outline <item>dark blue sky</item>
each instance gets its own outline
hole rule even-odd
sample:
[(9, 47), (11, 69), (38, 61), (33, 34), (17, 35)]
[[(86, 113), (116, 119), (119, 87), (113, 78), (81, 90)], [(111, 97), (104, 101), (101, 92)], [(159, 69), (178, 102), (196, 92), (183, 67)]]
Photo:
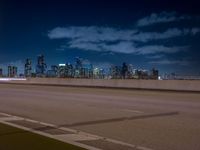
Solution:
[(178, 0), (175, 1), (169, 0), (152, 1), (148, 0), (126, 0), (120, 1), (98, 0), (56, 0), (52, 1), (32, 0), (0, 0), (0, 66), (4, 67), (8, 64), (15, 64), (23, 67), (23, 63), (26, 58), (30, 58), (35, 62), (38, 54), (44, 54), (48, 65), (61, 63), (74, 62), (74, 57), (79, 56), (98, 66), (106, 67), (112, 64), (121, 64), (125, 61), (133, 64), (135, 68), (139, 68), (150, 69), (154, 67), (158, 68), (162, 73), (167, 72), (176, 72), (180, 74), (200, 74), (200, 12), (198, 2), (193, 0), (188, 1)]

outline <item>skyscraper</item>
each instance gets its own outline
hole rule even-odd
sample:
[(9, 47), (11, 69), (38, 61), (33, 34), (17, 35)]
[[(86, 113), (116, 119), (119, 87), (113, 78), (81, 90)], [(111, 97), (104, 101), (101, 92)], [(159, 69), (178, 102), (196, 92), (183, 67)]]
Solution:
[(121, 74), (122, 72), (122, 78), (125, 79), (127, 78), (128, 72), (128, 67), (126, 63), (124, 62), (122, 65)]
[(82, 59), (78, 57), (76, 57), (75, 60), (75, 77), (80, 78), (83, 76), (83, 66)]
[(154, 68), (151, 70), (150, 78), (153, 79), (158, 79), (159, 71)]
[(72, 78), (74, 75), (74, 69), (72, 64), (68, 63), (66, 65), (66, 75), (68, 78)]
[(122, 67), (120, 66), (111, 66), (110, 70), (110, 74), (113, 80), (114, 79), (120, 79), (121, 77), (121, 73)]
[(4, 76), (3, 75), (3, 70), (4, 69), (0, 68), (0, 77)]
[(25, 77), (31, 77), (32, 70), (31, 61), (30, 59), (26, 59), (25, 67), (24, 72)]
[(66, 71), (66, 64), (59, 64), (58, 69), (58, 76), (62, 78), (66, 77), (66, 73), (65, 75)]
[(8, 77), (16, 77), (17, 75), (17, 68), (18, 67), (9, 65), (8, 68)]
[(44, 77), (46, 73), (46, 70), (47, 66), (44, 59), (44, 55), (38, 55), (37, 61), (36, 72), (36, 76), (40, 77)]

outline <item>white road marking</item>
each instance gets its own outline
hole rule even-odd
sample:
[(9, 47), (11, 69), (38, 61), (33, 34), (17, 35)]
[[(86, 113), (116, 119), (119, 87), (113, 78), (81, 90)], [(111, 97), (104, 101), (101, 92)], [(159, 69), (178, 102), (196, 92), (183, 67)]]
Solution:
[[(153, 150), (151, 149), (146, 147), (140, 146), (135, 145), (112, 139), (103, 137), (80, 131), (64, 127), (58, 127), (55, 125), (38, 121), (21, 117), (16, 116), (0, 112), (0, 116), (1, 115), (4, 117), (0, 117), (0, 123), (6, 124), (15, 127), (20, 128), (24, 130), (32, 132), (38, 134), (48, 137), (65, 142), (71, 144), (90, 150), (103, 150), (101, 149), (78, 142), (78, 141), (91, 140), (91, 141), (96, 140), (105, 140), (105, 141), (114, 143), (135, 148), (139, 150)], [(54, 135), (30, 128), (15, 124), (16, 123), (8, 122), (9, 121), (15, 121), (17, 120), (23, 120), (31, 122), (36, 123), (47, 126), (54, 127), (61, 130), (73, 132), (72, 134), (66, 134), (58, 135)]]

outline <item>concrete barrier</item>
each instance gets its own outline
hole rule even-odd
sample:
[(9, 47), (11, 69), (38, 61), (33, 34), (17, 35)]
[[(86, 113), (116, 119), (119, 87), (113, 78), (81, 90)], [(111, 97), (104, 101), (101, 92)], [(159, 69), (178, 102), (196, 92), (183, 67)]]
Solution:
[(53, 85), (62, 86), (75, 86), (90, 87), (119, 88), (139, 89), (158, 90), (162, 90), (181, 91), (195, 91), (200, 92), (200, 80), (131, 80), (113, 79), (109, 80), (105, 79), (76, 79), (58, 78), (29, 78), (25, 81), (11, 81), (8, 83), (29, 84)]

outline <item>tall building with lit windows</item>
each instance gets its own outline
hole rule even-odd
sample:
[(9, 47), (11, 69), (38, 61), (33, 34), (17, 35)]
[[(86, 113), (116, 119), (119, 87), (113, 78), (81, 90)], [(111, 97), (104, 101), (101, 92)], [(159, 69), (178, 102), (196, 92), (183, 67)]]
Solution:
[(17, 68), (18, 67), (9, 65), (8, 68), (8, 77), (16, 77), (17, 75)]
[(0, 77), (4, 76), (3, 75), (3, 70), (4, 69), (0, 68)]
[(46, 74), (46, 72), (47, 66), (44, 59), (44, 55), (38, 55), (36, 69), (36, 76), (40, 77), (44, 77)]
[(26, 62), (24, 68), (25, 66), (24, 73), (25, 77), (31, 77), (32, 71), (31, 60), (30, 59), (26, 59)]

